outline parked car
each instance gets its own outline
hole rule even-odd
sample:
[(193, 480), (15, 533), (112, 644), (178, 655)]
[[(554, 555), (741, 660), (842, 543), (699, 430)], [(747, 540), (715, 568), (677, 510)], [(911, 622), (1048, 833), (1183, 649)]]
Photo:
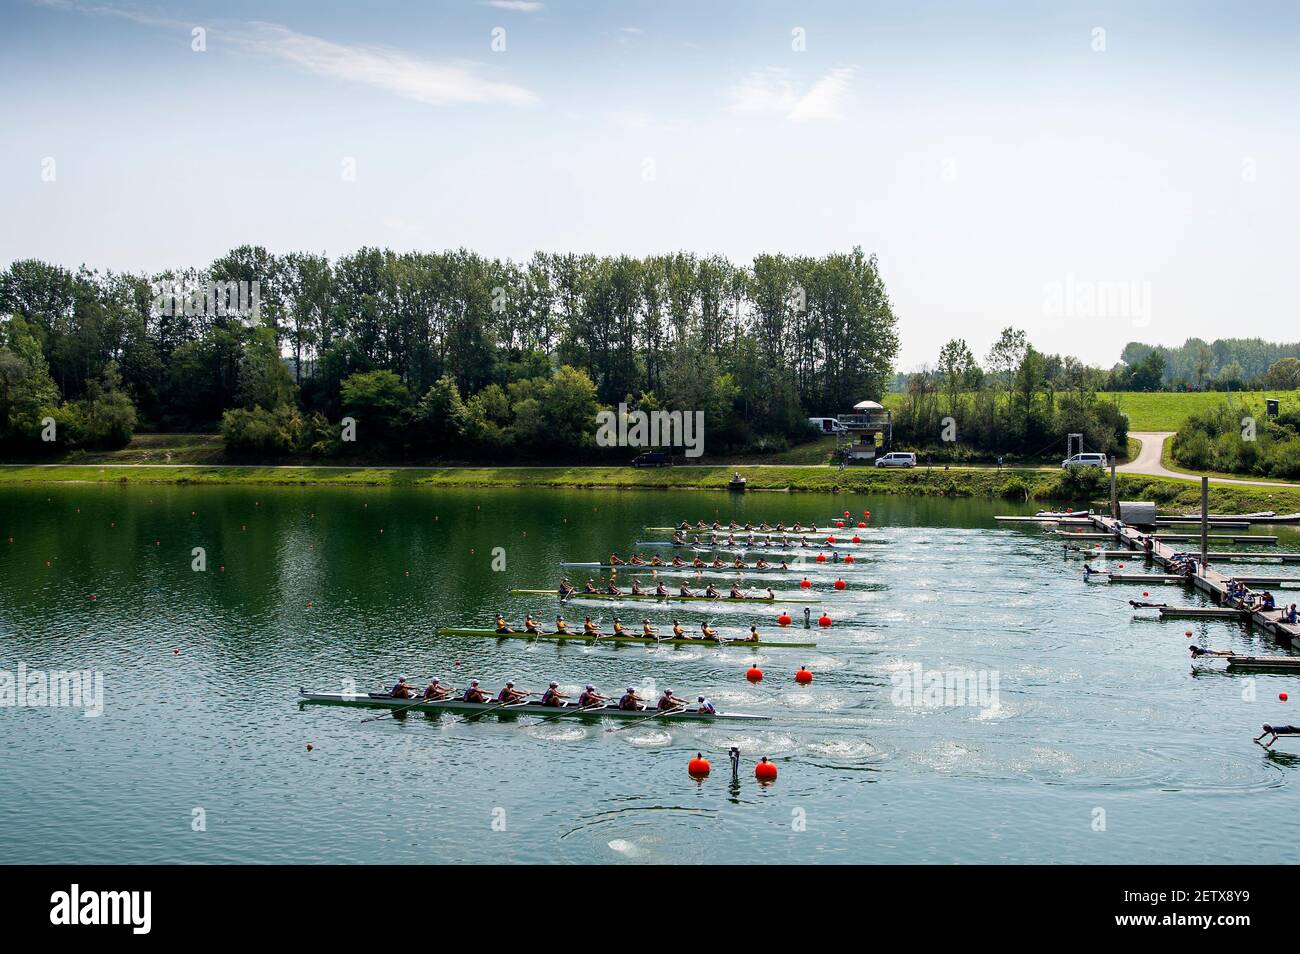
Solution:
[(1083, 453), (1077, 454), (1062, 462), (1062, 469), (1068, 469), (1093, 466), (1104, 468), (1109, 464), (1106, 455), (1097, 453)]
[(657, 451), (643, 453), (637, 456), (632, 462), (632, 467), (672, 467), (672, 459), (670, 454), (666, 452)]
[(849, 430), (844, 424), (834, 417), (811, 417), (807, 419), (809, 426), (814, 428), (824, 434), (836, 434), (845, 433)]
[(915, 467), (917, 464), (917, 459), (915, 453), (903, 452), (891, 452), (876, 459), (875, 464), (876, 467)]

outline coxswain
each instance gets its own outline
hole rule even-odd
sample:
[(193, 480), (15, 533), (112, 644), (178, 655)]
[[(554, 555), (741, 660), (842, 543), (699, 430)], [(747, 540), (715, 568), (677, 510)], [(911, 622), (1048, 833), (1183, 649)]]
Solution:
[(619, 618), (615, 617), (613, 621), (613, 635), (618, 636), (626, 636), (627, 634)]
[(496, 615), (496, 632), (499, 634), (507, 634), (512, 632), (508, 624), (503, 615), (498, 612)]
[(744, 641), (755, 642), (760, 641), (760, 637), (755, 625), (751, 625), (749, 634)]
[(589, 636), (599, 636), (599, 627), (592, 620), (589, 616), (585, 618), (583, 629), (584, 635)]
[(568, 625), (563, 616), (557, 616), (556, 618), (555, 629), (556, 633), (562, 635), (568, 633)]
[(441, 685), (440, 681), (437, 677), (433, 677), (423, 692), (423, 698), (427, 700), (440, 700), (448, 698), (452, 691)]
[(568, 696), (559, 692), (557, 682), (552, 681), (544, 692), (541, 699), (541, 704), (550, 707), (563, 707)]
[(656, 586), (655, 592), (654, 596), (662, 598), (671, 596), (664, 582), (660, 581)]
[(712, 599), (716, 599), (721, 595), (713, 584), (709, 583), (705, 590), (705, 596)]
[(604, 704), (608, 700), (597, 691), (593, 685), (588, 684), (578, 698), (578, 708), (593, 708)]
[(620, 698), (618, 705), (619, 710), (639, 710), (644, 708), (644, 701), (637, 694), (633, 687), (627, 687), (626, 691)]
[(412, 698), (414, 694), (409, 686), (405, 677), (400, 677), (397, 682), (390, 691), (390, 695), (395, 698)]
[(659, 698), (658, 707), (660, 711), (666, 711), (682, 709), (688, 705), (688, 702), (675, 696), (671, 688), (665, 688), (663, 695)]
[(717, 711), (715, 705), (704, 696), (700, 694), (697, 698), (696, 711), (702, 714), (715, 715)]
[(485, 703), (489, 701), (487, 694), (480, 688), (478, 680), (471, 680), (469, 686), (465, 691), (463, 695), (462, 701), (469, 703)]
[(538, 625), (535, 619), (530, 614), (526, 614), (525, 629), (525, 633), (533, 635), (539, 635)]
[(516, 688), (513, 681), (508, 681), (498, 694), (497, 701), (504, 705), (510, 705), (524, 701), (532, 693)]

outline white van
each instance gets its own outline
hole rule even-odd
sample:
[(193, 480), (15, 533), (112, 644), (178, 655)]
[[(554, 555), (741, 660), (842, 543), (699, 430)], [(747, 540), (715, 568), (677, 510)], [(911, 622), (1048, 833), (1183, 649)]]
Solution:
[(1104, 468), (1109, 465), (1106, 455), (1095, 453), (1084, 453), (1077, 454), (1062, 462), (1062, 469), (1068, 469), (1086, 467), (1099, 467)]
[(891, 452), (875, 460), (875, 467), (915, 467), (917, 464), (916, 454), (908, 452)]
[(809, 425), (824, 434), (833, 434), (846, 433), (849, 429), (834, 417), (811, 417), (807, 419)]

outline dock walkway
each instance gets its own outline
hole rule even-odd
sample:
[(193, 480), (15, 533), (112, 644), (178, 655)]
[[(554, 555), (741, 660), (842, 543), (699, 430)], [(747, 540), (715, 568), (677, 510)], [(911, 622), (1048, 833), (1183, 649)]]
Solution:
[[(1175, 553), (1189, 551), (1177, 551), (1166, 543), (1161, 535), (1145, 534), (1110, 517), (1094, 514), (1091, 519), (1094, 525), (1101, 531), (1140, 556), (1146, 556), (1146, 541), (1151, 540), (1150, 558), (1160, 566), (1168, 568)], [(1258, 610), (1250, 613), (1250, 622), (1271, 635), (1279, 642), (1289, 645), (1300, 639), (1300, 625), (1282, 623), (1283, 607), (1267, 611)], [(1227, 585), (1230, 579), (1241, 579), (1237, 576), (1227, 577), (1212, 566), (1198, 566), (1197, 574), (1188, 579), (1196, 588), (1208, 594), (1217, 606), (1228, 606)], [(1256, 538), (1261, 542), (1266, 542), (1265, 538)], [(1196, 556), (1199, 565), (1199, 552)]]

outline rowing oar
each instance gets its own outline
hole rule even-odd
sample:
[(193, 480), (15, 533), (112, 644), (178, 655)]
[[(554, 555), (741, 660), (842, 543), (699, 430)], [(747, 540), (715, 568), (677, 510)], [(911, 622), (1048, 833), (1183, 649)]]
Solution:
[[(478, 712), (462, 718), (461, 722), (466, 722), (473, 721), (489, 713), (504, 709), (512, 708), (527, 704), (529, 701), (527, 697), (519, 702), (509, 704), (498, 701), (496, 705)], [(534, 693), (530, 692), (526, 696), (530, 696)]]
[(673, 709), (659, 710), (653, 715), (643, 719), (640, 719), (614, 727), (607, 728), (606, 732), (614, 732), (623, 730), (663, 716), (681, 712), (686, 710), (687, 706), (679, 706)]
[[(399, 713), (404, 712), (431, 701), (436, 701), (421, 697), (415, 702), (410, 705), (394, 709), (377, 716), (367, 718), (362, 720), (362, 724), (394, 716)], [(453, 689), (452, 692), (457, 691)]]
[[(560, 707), (567, 716), (578, 712), (582, 712), (604, 707), (606, 702), (599, 702), (576, 708), (577, 709), (569, 709), (566, 707)], [(555, 719), (561, 717), (561, 713), (548, 716), (542, 718), (538, 725)]]

